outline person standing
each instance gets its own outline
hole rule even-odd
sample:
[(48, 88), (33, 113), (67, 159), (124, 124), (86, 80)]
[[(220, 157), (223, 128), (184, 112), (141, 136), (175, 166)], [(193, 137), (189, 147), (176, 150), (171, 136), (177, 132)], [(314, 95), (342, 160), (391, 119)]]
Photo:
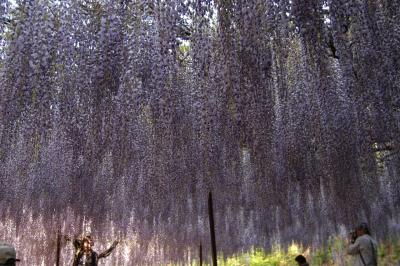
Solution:
[(91, 237), (90, 236), (86, 236), (82, 239), (74, 239), (73, 243), (75, 250), (73, 265), (74, 266), (96, 266), (98, 265), (98, 261), (99, 259), (104, 258), (110, 255), (115, 248), (119, 242), (118, 241), (114, 241), (110, 248), (109, 248), (105, 251), (99, 254), (97, 252), (93, 251), (92, 247), (94, 243)]
[(377, 242), (371, 237), (369, 228), (367, 223), (361, 223), (356, 227), (355, 231), (351, 235), (350, 243), (348, 247), (348, 254), (354, 256), (355, 256), (355, 262), (354, 266), (378, 266), (377, 251)]

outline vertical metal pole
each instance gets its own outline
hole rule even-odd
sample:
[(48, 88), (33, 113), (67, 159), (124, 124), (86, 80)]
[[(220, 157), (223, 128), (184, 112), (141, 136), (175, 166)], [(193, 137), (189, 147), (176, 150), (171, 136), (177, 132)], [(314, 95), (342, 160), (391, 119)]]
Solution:
[(59, 266), (60, 265), (60, 261), (61, 245), (61, 230), (59, 229), (57, 233), (57, 240), (56, 257), (56, 266)]
[(209, 192), (208, 201), (209, 220), (210, 226), (211, 242), (212, 252), (212, 256), (213, 266), (217, 266), (217, 252), (216, 247), (215, 230), (214, 217), (213, 206), (212, 195), (211, 191)]
[(199, 252), (199, 258), (200, 264), (199, 262), (200, 266), (204, 265), (203, 264), (203, 260), (202, 256), (203, 258), (202, 249), (202, 245), (200, 241)]

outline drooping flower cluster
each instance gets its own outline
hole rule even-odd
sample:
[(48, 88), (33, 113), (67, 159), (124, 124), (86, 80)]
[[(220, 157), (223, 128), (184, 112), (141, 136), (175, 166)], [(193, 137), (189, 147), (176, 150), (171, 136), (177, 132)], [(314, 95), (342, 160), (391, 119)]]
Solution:
[[(159, 264), (196, 257), (198, 243), (209, 244), (206, 196), (211, 189), (214, 195), (218, 249), (226, 255), (255, 246), (267, 248), (277, 242), (284, 244), (294, 240), (315, 245), (362, 220), (369, 222), (380, 237), (386, 237), (400, 221), (399, 128), (400, 124), (400, 5), (396, 1), (250, 0), (215, 0), (161, 1), (157, 0), (105, 1), (0, 1), (0, 183), (5, 192), (0, 194), (0, 237), (16, 242), (23, 252), (36, 265), (54, 263), (54, 243), (56, 229), (70, 235), (90, 230), (102, 247), (115, 238), (127, 240), (111, 259), (119, 265)], [(69, 257), (66, 251), (62, 258), (66, 263)]]

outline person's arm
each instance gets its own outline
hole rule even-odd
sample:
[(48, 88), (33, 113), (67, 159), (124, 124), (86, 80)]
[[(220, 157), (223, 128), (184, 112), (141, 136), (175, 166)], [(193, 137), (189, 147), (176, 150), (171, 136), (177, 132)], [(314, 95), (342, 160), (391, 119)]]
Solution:
[(115, 248), (119, 242), (118, 241), (114, 241), (110, 248), (109, 248), (105, 251), (101, 253), (98, 255), (98, 259), (103, 258), (104, 258), (110, 255)]
[(74, 239), (73, 243), (75, 250), (77, 250), (81, 248), (82, 240), (78, 239)]
[(355, 255), (359, 253), (360, 251), (360, 242), (358, 237), (354, 243), (349, 245), (347, 252), (350, 255)]

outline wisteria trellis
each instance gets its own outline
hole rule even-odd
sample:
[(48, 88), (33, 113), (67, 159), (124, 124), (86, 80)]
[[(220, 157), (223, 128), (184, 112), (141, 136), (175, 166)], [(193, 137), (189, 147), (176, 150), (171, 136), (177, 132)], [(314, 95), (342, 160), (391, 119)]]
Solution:
[[(2, 0), (0, 4), (0, 187), (0, 238), (14, 242), (24, 258), (33, 265), (54, 263), (55, 232), (59, 229), (69, 235), (90, 231), (101, 248), (116, 238), (123, 239), (122, 244), (107, 262), (111, 265), (153, 265), (194, 258), (199, 242), (209, 243), (206, 198), (208, 191), (213, 190), (216, 211), (217, 247), (226, 255), (256, 246), (268, 248), (275, 242), (284, 244), (294, 240), (309, 244), (321, 244), (331, 235), (361, 220), (369, 221), (380, 239), (398, 230), (400, 208), (399, 137), (400, 113), (400, 2), (390, 0), (190, 0), (172, 1), (154, 0), (110, 1)], [(66, 245), (63, 249), (63, 262), (71, 260), (71, 250)]]

